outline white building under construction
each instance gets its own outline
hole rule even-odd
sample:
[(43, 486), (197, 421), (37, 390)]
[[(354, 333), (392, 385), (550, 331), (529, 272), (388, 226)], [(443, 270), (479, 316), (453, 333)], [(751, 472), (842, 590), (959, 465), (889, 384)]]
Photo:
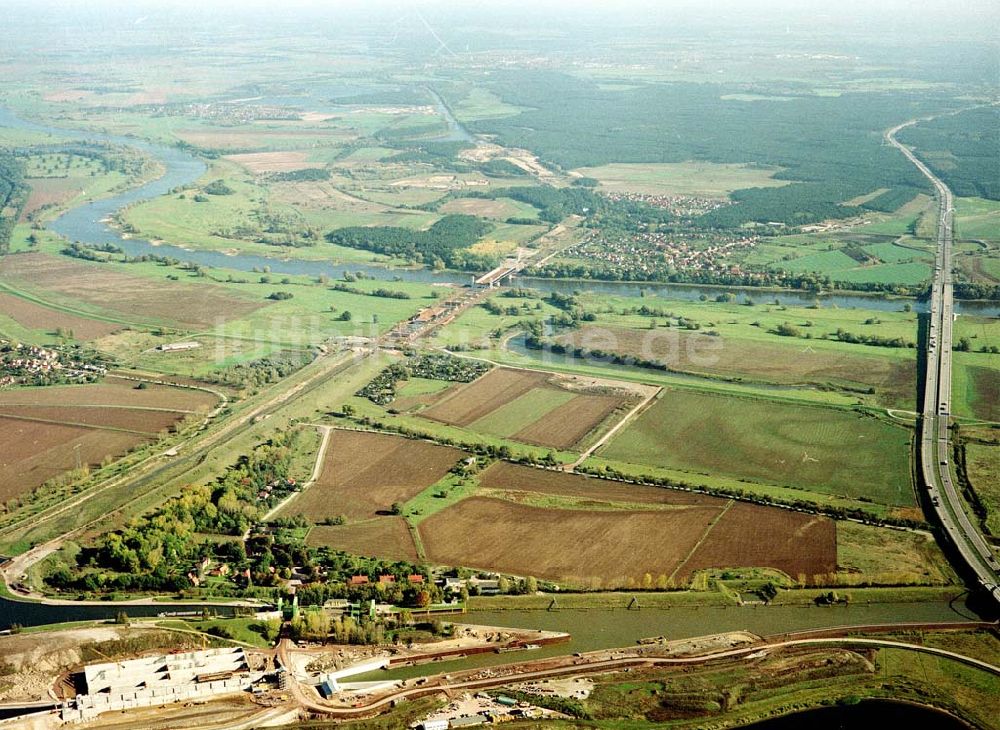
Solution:
[(62, 720), (67, 721), (80, 721), (92, 719), (101, 713), (203, 698), (246, 690), (254, 680), (243, 648), (218, 648), (209, 650), (153, 656), (118, 662), (89, 665), (83, 670), (87, 693), (79, 695), (62, 708)]

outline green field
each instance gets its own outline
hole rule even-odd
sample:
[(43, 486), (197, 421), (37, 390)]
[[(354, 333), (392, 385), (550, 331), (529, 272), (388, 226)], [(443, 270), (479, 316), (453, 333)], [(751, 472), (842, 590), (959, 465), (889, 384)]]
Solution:
[(680, 390), (667, 390), (655, 404), (599, 451), (601, 458), (707, 474), (721, 474), (757, 482), (796, 487), (817, 492), (866, 499), (893, 506), (914, 505), (914, 495), (910, 479), (910, 431), (857, 412), (796, 406), (762, 399), (735, 398)]
[(991, 241), (1000, 240), (1000, 201), (988, 200), (981, 198), (956, 198), (955, 202), (956, 218), (955, 222), (956, 238), (965, 239), (977, 239)]
[(536, 421), (550, 411), (574, 398), (575, 394), (569, 391), (545, 387), (533, 389), (511, 401), (471, 424), (472, 429), (505, 437), (510, 437)]
[[(916, 396), (916, 350), (908, 347), (886, 347), (838, 341), (838, 329), (859, 337), (898, 338), (907, 343), (916, 343), (917, 314), (905, 311), (874, 312), (870, 310), (782, 305), (780, 293), (763, 293), (753, 306), (732, 296), (729, 301), (683, 301), (647, 292), (641, 297), (581, 294), (578, 301), (593, 319), (557, 335), (560, 342), (590, 349), (599, 349), (664, 362), (674, 371), (705, 375), (706, 385), (769, 384), (787, 386), (789, 396), (827, 402), (840, 389), (847, 402), (913, 409)], [(472, 308), (435, 336), (436, 345), (493, 344), (503, 341), (503, 334), (522, 322), (537, 320), (557, 311), (542, 296), (522, 298), (496, 296), (491, 301), (500, 307), (500, 314), (492, 314), (481, 306)], [(528, 352), (533, 359), (546, 357), (561, 367), (597, 367), (601, 364), (565, 356)], [(632, 371), (653, 382), (662, 382), (663, 370)], [(786, 323), (798, 329), (799, 337), (777, 335), (777, 328)], [(527, 365), (520, 355), (502, 352), (501, 357)], [(604, 366), (606, 374), (625, 372), (625, 366)]]
[(966, 473), (969, 481), (986, 513), (984, 523), (989, 533), (995, 537), (1000, 537), (1000, 443), (995, 435), (993, 441), (967, 442), (964, 448)]
[(953, 359), (952, 400), (953, 412), (958, 416), (988, 421), (1000, 422), (1000, 355), (965, 352), (955, 352)]
[(632, 192), (659, 195), (681, 195), (724, 198), (734, 190), (756, 187), (777, 187), (788, 185), (788, 181), (772, 179), (778, 169), (766, 169), (738, 164), (726, 164), (697, 161), (675, 163), (616, 163), (593, 167), (577, 168), (576, 173), (599, 180), (603, 189), (615, 192)]

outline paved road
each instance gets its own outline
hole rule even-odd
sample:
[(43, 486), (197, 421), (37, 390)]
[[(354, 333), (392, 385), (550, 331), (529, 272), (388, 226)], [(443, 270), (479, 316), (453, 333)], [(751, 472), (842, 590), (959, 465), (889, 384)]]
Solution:
[(992, 549), (969, 518), (962, 499), (954, 484), (949, 464), (949, 427), (952, 371), (953, 324), (954, 320), (952, 259), (954, 209), (952, 191), (912, 152), (894, 137), (902, 129), (915, 124), (920, 120), (912, 120), (886, 131), (885, 139), (901, 151), (934, 185), (939, 208), (937, 237), (938, 243), (931, 297), (930, 323), (925, 360), (925, 375), (922, 412), (920, 419), (920, 467), (923, 481), (933, 508), (949, 539), (969, 571), (996, 602), (1000, 604), (1000, 565)]

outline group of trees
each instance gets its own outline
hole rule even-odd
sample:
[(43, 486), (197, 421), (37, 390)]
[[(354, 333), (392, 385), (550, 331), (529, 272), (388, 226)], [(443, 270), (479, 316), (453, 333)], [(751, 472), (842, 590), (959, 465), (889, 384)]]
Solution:
[(458, 255), (459, 250), (469, 248), (492, 228), (492, 224), (474, 216), (454, 214), (444, 216), (426, 230), (415, 230), (391, 226), (369, 227), (357, 226), (338, 229), (327, 234), (326, 239), (331, 243), (358, 249), (368, 250), (387, 255), (421, 262), (430, 266), (442, 264), (458, 268), (464, 268), (470, 259)]
[(130, 521), (124, 528), (103, 535), (94, 545), (82, 548), (78, 554), (76, 569), (62, 565), (46, 577), (46, 582), (56, 588), (98, 592), (111, 590), (178, 591), (192, 586), (186, 574), (198, 559), (212, 555), (241, 564), (247, 557), (242, 543), (194, 540), (196, 535), (212, 534), (240, 536), (267, 511), (294, 489), (288, 478), (296, 435), (277, 434), (270, 442), (261, 445), (230, 468), (215, 483), (188, 486), (153, 512)]
[(331, 286), (332, 290), (359, 295), (401, 300), (410, 299), (411, 295), (405, 291), (397, 290), (392, 290), (382, 287), (377, 288), (373, 290), (367, 290), (351, 286), (346, 283), (338, 282)]
[(10, 236), (20, 216), (27, 199), (29, 188), (24, 182), (25, 167), (23, 161), (11, 153), (0, 150), (0, 255), (9, 252)]
[(489, 370), (491, 366), (487, 363), (479, 361), (455, 357), (451, 355), (434, 353), (420, 355), (402, 362), (391, 364), (357, 392), (357, 396), (366, 398), (379, 405), (387, 405), (395, 399), (398, 383), (412, 377), (455, 382), (471, 382)]
[(302, 353), (290, 352), (282, 352), (262, 358), (235, 364), (223, 369), (214, 372), (207, 377), (214, 382), (242, 388), (258, 389), (263, 386), (277, 381), (289, 375), (307, 363), (310, 357)]

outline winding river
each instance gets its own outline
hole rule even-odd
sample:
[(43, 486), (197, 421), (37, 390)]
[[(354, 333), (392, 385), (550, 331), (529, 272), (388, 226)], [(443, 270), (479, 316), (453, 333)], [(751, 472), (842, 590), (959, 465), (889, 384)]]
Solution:
[[(375, 265), (269, 257), (242, 253), (231, 255), (216, 251), (184, 248), (166, 243), (154, 244), (142, 238), (125, 238), (105, 221), (124, 206), (158, 197), (173, 189), (195, 182), (208, 169), (202, 160), (179, 148), (151, 143), (137, 138), (87, 132), (38, 124), (20, 118), (0, 106), (0, 125), (49, 134), (59, 140), (81, 140), (131, 146), (158, 160), (165, 170), (161, 177), (119, 194), (71, 209), (50, 223), (50, 229), (70, 240), (95, 245), (112, 242), (132, 256), (148, 254), (166, 256), (209, 267), (247, 272), (268, 270), (277, 274), (338, 277), (346, 267), (375, 279), (467, 284), (471, 275), (461, 272), (437, 272), (425, 269), (392, 268)], [(766, 301), (776, 298), (789, 305), (853, 308), (881, 311), (899, 310), (907, 300), (874, 296), (843, 294), (816, 295), (793, 291), (768, 292), (738, 287), (721, 288), (691, 285), (627, 282), (573, 281), (520, 277), (517, 283), (546, 292), (567, 292), (582, 288), (592, 292), (626, 296), (645, 295), (693, 302), (703, 297), (714, 298), (722, 291)], [(957, 302), (959, 313), (1000, 317), (1000, 302)], [(448, 121), (451, 138), (463, 128), (439, 98), (439, 107)], [(926, 302), (912, 302), (916, 311), (925, 311)]]

